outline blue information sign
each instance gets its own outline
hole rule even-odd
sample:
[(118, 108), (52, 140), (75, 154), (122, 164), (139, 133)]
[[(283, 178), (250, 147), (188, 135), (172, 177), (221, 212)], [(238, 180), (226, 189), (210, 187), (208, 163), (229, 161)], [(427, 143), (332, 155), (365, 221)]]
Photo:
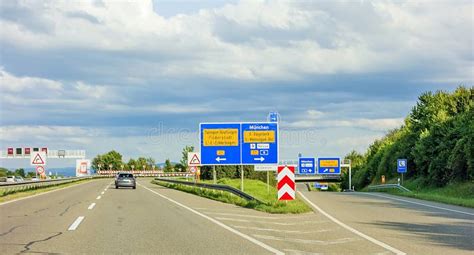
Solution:
[(315, 158), (299, 158), (299, 162), (298, 166), (299, 174), (315, 174)]
[(340, 158), (318, 158), (318, 174), (339, 174), (341, 173), (340, 162)]
[(278, 164), (278, 123), (242, 123), (242, 164), (248, 164), (252, 165), (261, 164)]
[(201, 158), (201, 165), (236, 165), (241, 164), (241, 123), (200, 123), (200, 136)]
[(407, 159), (398, 159), (397, 162), (397, 172), (400, 173), (406, 173), (407, 171)]
[(268, 117), (268, 121), (271, 122), (279, 122), (279, 116), (278, 112), (270, 112)]

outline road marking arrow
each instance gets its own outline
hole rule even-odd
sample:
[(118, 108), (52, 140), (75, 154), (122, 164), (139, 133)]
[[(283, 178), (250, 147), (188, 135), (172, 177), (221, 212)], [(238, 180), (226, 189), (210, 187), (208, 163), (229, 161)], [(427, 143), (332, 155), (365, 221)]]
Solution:
[(226, 161), (226, 158), (223, 158), (217, 157), (216, 160), (218, 162), (222, 161)]
[(254, 160), (262, 162), (266, 159), (263, 157), (259, 157), (261, 158), (254, 158)]

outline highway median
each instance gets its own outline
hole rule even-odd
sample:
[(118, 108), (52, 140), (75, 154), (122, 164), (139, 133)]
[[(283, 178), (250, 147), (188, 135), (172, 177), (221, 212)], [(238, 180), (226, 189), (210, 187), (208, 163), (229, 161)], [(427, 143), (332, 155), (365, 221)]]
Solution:
[[(242, 207), (249, 208), (268, 213), (283, 214), (293, 214), (306, 213), (313, 210), (308, 205), (298, 198), (292, 201), (277, 201), (277, 190), (273, 187), (269, 187), (268, 192), (266, 183), (258, 180), (244, 180), (244, 192), (257, 199), (255, 200), (247, 200), (231, 193), (225, 191), (199, 187), (167, 182), (159, 180), (153, 180), (152, 183), (166, 187), (197, 195), (214, 200), (237, 205)], [(217, 183), (223, 185), (227, 185), (235, 188), (240, 189), (240, 179), (231, 179), (225, 178), (218, 181)], [(202, 183), (212, 184), (212, 181), (203, 181)]]

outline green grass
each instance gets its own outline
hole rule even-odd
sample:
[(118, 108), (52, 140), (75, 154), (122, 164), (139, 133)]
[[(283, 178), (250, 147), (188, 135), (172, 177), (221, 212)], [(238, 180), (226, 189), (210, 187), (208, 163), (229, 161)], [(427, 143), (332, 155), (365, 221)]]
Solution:
[[(152, 181), (155, 183), (164, 186), (184, 191), (215, 200), (261, 211), (271, 213), (285, 214), (290, 213), (294, 214), (310, 212), (311, 208), (298, 198), (292, 201), (277, 201), (277, 189), (271, 186), (268, 193), (267, 191), (267, 184), (258, 180), (252, 180), (248, 179), (244, 181), (244, 191), (250, 195), (261, 201), (261, 203), (254, 201), (248, 201), (232, 194), (227, 192), (213, 190), (209, 189), (193, 187), (184, 185), (171, 184), (157, 181)], [(222, 179), (217, 182), (220, 184), (231, 186), (240, 189), (240, 179)], [(207, 183), (214, 183), (211, 181), (201, 181)]]
[(409, 197), (455, 205), (467, 207), (474, 208), (474, 182), (451, 183), (443, 187), (435, 187), (427, 185), (423, 179), (415, 179), (411, 180), (406, 180), (403, 185), (405, 187), (413, 192), (403, 192), (396, 190), (390, 190), (386, 192), (388, 193), (396, 195)]
[(49, 191), (66, 187), (74, 185), (92, 180), (93, 179), (82, 179), (84, 180), (80, 180), (66, 183), (57, 184), (41, 187), (30, 188), (16, 191), (12, 192), (12, 190), (8, 191), (4, 188), (0, 189), (0, 203), (16, 199), (30, 196)]

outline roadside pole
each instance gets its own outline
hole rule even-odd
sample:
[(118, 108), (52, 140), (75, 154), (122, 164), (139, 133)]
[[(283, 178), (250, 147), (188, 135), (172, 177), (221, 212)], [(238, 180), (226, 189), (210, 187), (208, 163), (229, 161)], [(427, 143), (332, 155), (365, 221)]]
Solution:
[(352, 187), (352, 181), (351, 164), (351, 160), (349, 159), (344, 159), (343, 163), (341, 164), (341, 168), (346, 168), (346, 166), (349, 170), (349, 181), (348, 185), (349, 190), (353, 190)]
[(269, 171), (267, 171), (267, 192), (268, 194), (270, 190), (269, 186), (270, 188), (269, 183)]
[(349, 166), (349, 190), (352, 190), (351, 173), (351, 163)]
[(216, 184), (217, 183), (216, 176), (216, 167), (217, 166), (213, 165), (213, 183)]
[(240, 165), (241, 171), (241, 191), (244, 191), (244, 174), (243, 165)]

